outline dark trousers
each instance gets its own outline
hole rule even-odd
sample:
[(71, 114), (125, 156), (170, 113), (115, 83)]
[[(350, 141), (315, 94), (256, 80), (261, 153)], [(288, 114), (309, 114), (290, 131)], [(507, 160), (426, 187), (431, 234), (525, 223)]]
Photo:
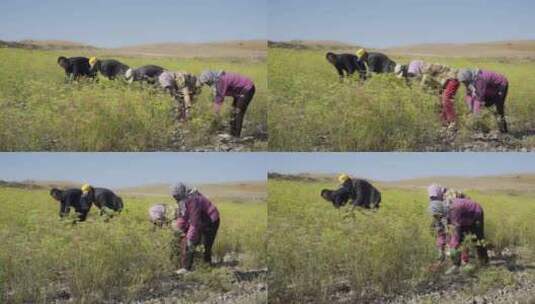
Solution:
[[(211, 263), (212, 252), (212, 248), (216, 237), (220, 222), (218, 218), (218, 220), (209, 224), (205, 226), (201, 232), (201, 237), (204, 248), (204, 253), (203, 258), (206, 263)], [(191, 247), (187, 246), (187, 239), (185, 236), (181, 241), (181, 261), (182, 267), (188, 270), (192, 269), (195, 251), (193, 246)]]
[(250, 90), (239, 96), (234, 98), (233, 105), (233, 109), (230, 122), (231, 134), (232, 136), (239, 137), (241, 133), (243, 121), (247, 108), (253, 97), (255, 93), (255, 85)]
[(490, 107), (495, 104), (497, 112), (496, 114), (497, 116), (498, 125), (500, 132), (504, 133), (508, 133), (507, 123), (505, 117), (505, 103), (508, 91), (508, 83), (505, 87), (499, 88), (497, 93), (494, 98), (486, 102), (485, 106)]

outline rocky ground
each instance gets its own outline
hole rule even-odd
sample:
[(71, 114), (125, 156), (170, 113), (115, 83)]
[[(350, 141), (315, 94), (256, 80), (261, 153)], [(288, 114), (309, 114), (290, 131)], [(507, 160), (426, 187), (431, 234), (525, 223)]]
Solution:
[[(523, 260), (520, 256), (530, 256), (534, 254), (526, 249), (518, 249), (514, 251), (508, 250), (492, 257), (490, 265), (483, 269), (470, 274), (462, 272), (454, 275), (439, 275), (435, 280), (422, 283), (413, 290), (404, 294), (388, 296), (357, 302), (372, 304), (455, 304), (535, 304), (535, 262), (532, 258)], [(356, 296), (347, 284), (339, 283), (334, 290), (332, 302), (345, 304), (354, 303)]]
[(503, 134), (496, 130), (487, 132), (477, 131), (460, 133), (458, 130), (444, 128), (440, 134), (440, 141), (436, 144), (429, 146), (426, 150), (430, 152), (441, 151), (472, 152), (531, 152), (535, 151), (535, 130), (527, 129), (521, 132), (512, 132)]
[[(236, 267), (231, 267), (218, 273), (228, 274), (228, 280), (216, 281), (205, 278), (194, 272), (183, 275), (177, 275), (172, 273), (167, 276), (162, 278), (138, 298), (130, 301), (110, 300), (97, 300), (99, 296), (89, 302), (94, 302), (106, 304), (124, 304), (128, 303), (135, 304), (199, 303), (216, 304), (254, 304), (267, 303), (267, 269), (241, 270)], [(60, 304), (78, 303), (71, 295), (68, 288), (58, 286), (54, 299), (51, 303)]]
[(160, 286), (149, 291), (146, 297), (132, 302), (138, 304), (156, 304), (179, 303), (197, 303), (218, 304), (267, 303), (267, 292), (268, 290), (266, 281), (267, 269), (251, 270), (245, 270), (231, 269), (232, 277), (229, 281), (230, 285), (225, 287), (230, 290), (223, 292), (214, 291), (211, 287), (206, 284), (192, 281), (192, 279), (187, 277), (194, 274), (188, 274), (180, 277), (175, 275), (171, 276), (160, 282)]
[[(422, 148), (418, 148), (417, 151), (432, 152), (535, 152), (535, 129), (530, 129), (520, 132), (512, 132), (503, 134), (495, 130), (487, 132), (477, 131), (471, 131), (465, 130), (462, 132), (455, 130), (445, 128), (442, 129), (436, 142), (430, 144)], [(331, 151), (332, 148), (329, 142), (329, 138), (323, 135), (318, 137), (316, 147), (312, 149), (315, 152)]]
[(186, 138), (188, 135), (186, 131), (177, 129), (173, 132), (171, 146), (167, 150), (171, 151), (186, 152), (247, 152), (260, 150), (267, 151), (267, 141), (268, 137), (267, 133), (261, 131), (255, 132), (253, 136), (234, 137), (227, 133), (221, 132), (211, 137), (208, 141), (210, 143), (199, 146), (192, 146), (188, 144)]

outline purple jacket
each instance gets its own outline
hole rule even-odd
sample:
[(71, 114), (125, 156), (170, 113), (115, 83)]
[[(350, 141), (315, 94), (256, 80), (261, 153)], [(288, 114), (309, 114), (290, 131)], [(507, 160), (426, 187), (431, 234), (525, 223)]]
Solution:
[(473, 102), (478, 102), (484, 104), (486, 100), (490, 99), (494, 99), (500, 89), (502, 89), (508, 85), (508, 81), (505, 76), (495, 72), (490, 71), (482, 70), (477, 76), (473, 85), (476, 92), (467, 91), (467, 99), (471, 98)]
[(149, 212), (149, 216), (151, 221), (154, 222), (160, 221), (165, 219), (166, 215), (166, 206), (162, 204), (157, 204), (150, 207)]
[[(481, 206), (476, 202), (466, 198), (464, 199), (454, 199), (452, 203), (449, 208), (448, 217), (448, 222), (456, 228), (463, 227), (469, 227), (473, 225), (477, 221), (481, 221), (483, 214), (483, 210)], [(449, 247), (454, 248), (458, 247), (462, 236), (460, 234), (461, 229), (454, 229), (450, 239)]]
[(222, 104), (224, 100), (225, 96), (229, 96), (236, 97), (242, 95), (251, 89), (255, 84), (248, 78), (238, 74), (225, 72), (220, 76), (216, 86), (216, 94), (214, 102), (217, 104)]
[(417, 76), (422, 74), (422, 71), (424, 63), (422, 60), (414, 60), (409, 63), (409, 64), (407, 72), (411, 74), (413, 74)]
[(219, 210), (209, 200), (200, 193), (196, 193), (185, 200), (185, 209), (181, 219), (177, 221), (178, 228), (182, 230), (186, 235), (187, 239), (195, 242), (199, 239), (200, 233), (205, 226), (218, 220), (219, 220)]

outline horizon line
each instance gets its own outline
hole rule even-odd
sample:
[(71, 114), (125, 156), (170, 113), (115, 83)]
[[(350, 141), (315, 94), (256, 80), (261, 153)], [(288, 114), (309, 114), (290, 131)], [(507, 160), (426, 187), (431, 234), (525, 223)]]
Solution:
[[(417, 179), (440, 178), (474, 178), (497, 177), (502, 177), (525, 176), (535, 176), (535, 171), (530, 171), (528, 172), (512, 172), (499, 174), (477, 175), (428, 175), (397, 179), (386, 180), (384, 179), (373, 179), (351, 174), (350, 172), (345, 172), (351, 176), (363, 178), (371, 180), (378, 182), (397, 182), (408, 181)], [(335, 173), (331, 172), (310, 172), (288, 173), (284, 173), (272, 171), (268, 171), (268, 174), (277, 174), (294, 176), (305, 175), (319, 175), (336, 176), (342, 173), (340, 172)]]
[(531, 38), (516, 39), (502, 40), (476, 40), (469, 42), (454, 42), (450, 41), (440, 42), (417, 42), (408, 44), (404, 44), (385, 46), (381, 47), (373, 46), (364, 46), (364, 44), (359, 44), (356, 42), (340, 40), (322, 39), (297, 39), (295, 38), (287, 40), (268, 39), (269, 42), (280, 42), (284, 43), (295, 42), (328, 42), (335, 43), (344, 44), (348, 46), (354, 46), (377, 49), (386, 49), (408, 47), (412, 46), (431, 45), (453, 45), (476, 44), (485, 44), (500, 43), (523, 42), (535, 42), (535, 37)]

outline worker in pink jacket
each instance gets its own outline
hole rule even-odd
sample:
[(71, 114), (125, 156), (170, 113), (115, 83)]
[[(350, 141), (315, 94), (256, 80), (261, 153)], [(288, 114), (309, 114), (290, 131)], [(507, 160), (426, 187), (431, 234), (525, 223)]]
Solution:
[(496, 106), (497, 116), (500, 132), (504, 133), (508, 132), (504, 108), (508, 90), (508, 79), (503, 75), (490, 71), (475, 69), (461, 69), (458, 74), (458, 78), (460, 82), (465, 84), (467, 93), (465, 97), (465, 100), (471, 112), (476, 114), (480, 112), (480, 108), (482, 104), (486, 107)]
[(225, 97), (228, 96), (233, 97), (233, 109), (230, 123), (231, 135), (237, 137), (241, 135), (243, 121), (245, 113), (255, 93), (255, 86), (252, 80), (239, 74), (222, 71), (205, 71), (200, 74), (199, 81), (201, 85), (207, 85), (213, 87), (215, 92), (214, 107), (215, 112), (219, 114), (221, 108)]
[[(456, 197), (451, 200), (451, 204), (448, 204), (443, 197), (443, 191), (431, 185), (428, 190), (431, 200), (429, 204), (430, 211), (436, 220), (442, 222), (440, 231), (437, 235), (437, 245), (443, 248), (447, 241), (448, 249), (448, 253), (454, 265), (447, 273), (457, 271), (462, 262), (468, 263), (469, 259), (468, 247), (461, 251), (460, 247), (466, 235), (471, 234), (475, 235), (477, 254), (479, 261), (483, 264), (487, 264), (489, 259), (484, 239), (484, 219), (482, 207), (476, 202), (468, 198), (462, 192), (455, 192)], [(443, 233), (447, 230), (447, 234)]]
[(171, 187), (171, 194), (178, 204), (178, 217), (176, 223), (176, 228), (182, 231), (186, 235), (182, 238), (181, 245), (181, 260), (182, 268), (177, 271), (177, 274), (183, 274), (192, 270), (195, 247), (202, 241), (204, 248), (204, 261), (211, 264), (211, 254), (213, 245), (218, 231), (220, 220), (219, 212), (213, 203), (195, 189), (188, 186), (183, 183), (178, 183)]
[(469, 258), (467, 247), (461, 252), (460, 259), (455, 257), (459, 255), (457, 254), (456, 250), (458, 250), (464, 239), (467, 234), (471, 234), (475, 235), (477, 244), (476, 246), (478, 258), (482, 264), (487, 264), (489, 259), (484, 241), (484, 215), (482, 207), (476, 202), (460, 194), (458, 198), (453, 199), (452, 203), (449, 207), (448, 220), (452, 228), (448, 246), (453, 253), (451, 256), (455, 265), (460, 266), (461, 260), (466, 263), (468, 262)]

